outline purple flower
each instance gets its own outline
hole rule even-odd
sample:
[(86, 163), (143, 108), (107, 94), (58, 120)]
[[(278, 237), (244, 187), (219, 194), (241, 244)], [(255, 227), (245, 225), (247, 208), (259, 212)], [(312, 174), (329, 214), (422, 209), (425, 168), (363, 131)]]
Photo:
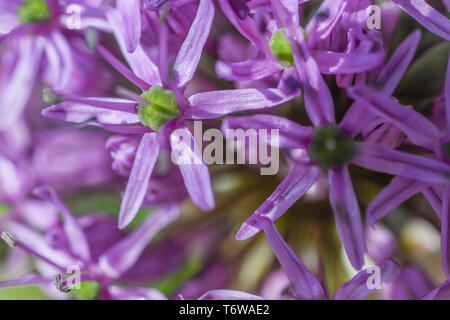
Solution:
[[(34, 190), (35, 195), (57, 206), (63, 223), (47, 230), (45, 235), (38, 233), (24, 224), (10, 221), (5, 227), (11, 236), (15, 246), (34, 256), (47, 264), (53, 272), (65, 273), (69, 266), (77, 265), (82, 270), (81, 281), (96, 281), (100, 286), (100, 298), (129, 299), (162, 299), (166, 298), (156, 289), (135, 287), (131, 289), (119, 288), (114, 282), (132, 268), (133, 268), (149, 242), (159, 231), (178, 217), (178, 209), (173, 206), (162, 207), (147, 218), (137, 229), (125, 236), (106, 217), (92, 215), (81, 218), (74, 217), (70, 211), (50, 187), (41, 187)], [(0, 287), (27, 284), (42, 284), (47, 285), (52, 283), (53, 277), (44, 275), (28, 277), (0, 282)]]

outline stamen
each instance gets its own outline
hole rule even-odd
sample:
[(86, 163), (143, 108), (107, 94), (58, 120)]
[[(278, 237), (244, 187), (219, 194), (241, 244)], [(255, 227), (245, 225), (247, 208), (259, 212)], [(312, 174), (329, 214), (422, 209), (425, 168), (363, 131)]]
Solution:
[(2, 231), (1, 236), (2, 239), (11, 247), (15, 247), (17, 245), (17, 241), (15, 239), (12, 235), (12, 234), (6, 231)]

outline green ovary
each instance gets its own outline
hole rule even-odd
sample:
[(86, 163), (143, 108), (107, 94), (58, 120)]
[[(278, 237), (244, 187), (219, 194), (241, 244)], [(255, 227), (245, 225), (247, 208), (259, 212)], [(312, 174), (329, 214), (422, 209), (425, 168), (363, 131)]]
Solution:
[(336, 124), (329, 124), (322, 126), (316, 127), (313, 132), (312, 142), (308, 150), (308, 156), (313, 161), (321, 168), (325, 170), (333, 166), (344, 165), (351, 161), (356, 152), (356, 146), (354, 142), (343, 134)]
[(286, 66), (290, 66), (294, 65), (294, 61), (291, 46), (289, 42), (286, 30), (283, 28), (276, 30), (273, 34), (270, 40), (269, 45), (272, 53), (276, 58), (281, 65)]
[(149, 127), (154, 131), (158, 131), (163, 124), (178, 117), (181, 113), (178, 104), (172, 91), (168, 90), (164, 90), (161, 86), (154, 86), (140, 96), (145, 99), (149, 103), (140, 103), (138, 115), (142, 124)]
[(47, 21), (51, 19), (51, 12), (47, 4), (46, 0), (24, 0), (20, 6), (18, 10), (18, 15), (20, 23), (23, 24), (38, 22), (43, 22)]

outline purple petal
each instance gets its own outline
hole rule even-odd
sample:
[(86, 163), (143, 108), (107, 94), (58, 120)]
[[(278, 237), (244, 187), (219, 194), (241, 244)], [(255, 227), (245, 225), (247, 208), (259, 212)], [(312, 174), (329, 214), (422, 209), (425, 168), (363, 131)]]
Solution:
[(137, 114), (132, 114), (128, 112), (119, 111), (91, 106), (74, 102), (64, 102), (52, 106), (42, 110), (42, 115), (48, 118), (70, 122), (79, 123), (83, 123), (93, 119), (102, 124), (120, 125), (133, 124), (141, 124)]
[(154, 288), (139, 288), (125, 289), (118, 286), (112, 286), (108, 288), (108, 292), (114, 299), (121, 300), (167, 300), (166, 296), (158, 290)]
[(444, 189), (443, 203), (442, 207), (441, 222), (441, 237), (442, 259), (442, 263), (444, 272), (447, 278), (450, 278), (450, 248), (449, 244), (450, 240), (449, 238), (450, 236), (449, 229), (450, 223), (449, 219), (450, 201), (450, 186), (446, 185)]
[(450, 298), (450, 280), (447, 280), (447, 281), (443, 283), (423, 297), (422, 300), (449, 300)]
[(200, 300), (264, 300), (262, 297), (254, 295), (242, 291), (232, 290), (223, 289), (219, 290), (212, 290), (207, 292), (197, 299)]
[(157, 159), (159, 151), (158, 133), (147, 133), (142, 136), (140, 144), (138, 148), (130, 175), (121, 204), (119, 216), (119, 228), (122, 229), (128, 225), (133, 220), (141, 206), (146, 193), (149, 181), (151, 175)]
[(237, 81), (258, 80), (272, 75), (284, 69), (278, 62), (272, 59), (258, 59), (254, 60), (250, 60), (242, 62), (233, 63), (229, 63), (218, 60), (215, 67), (218, 76), (227, 80), (233, 81)]
[(353, 159), (353, 163), (370, 170), (395, 175), (399, 175), (408, 179), (412, 177), (418, 180), (431, 183), (450, 183), (450, 166), (434, 159), (414, 155), (403, 152), (390, 149), (380, 145), (368, 143), (356, 143), (359, 150)]
[(172, 159), (179, 167), (187, 190), (192, 200), (197, 206), (206, 211), (212, 210), (215, 205), (214, 198), (212, 190), (211, 181), (207, 165), (203, 161), (202, 155), (191, 132), (187, 128), (183, 127), (174, 131), (170, 136), (170, 140), (172, 151)]
[(394, 2), (412, 17), (430, 31), (443, 38), (450, 42), (450, 23), (448, 19), (428, 4), (427, 4), (425, 0), (420, 1), (416, 0), (413, 1), (409, 0), (392, 0)]
[(289, 33), (290, 41), (295, 63), (299, 76), (303, 91), (305, 106), (306, 110), (311, 121), (315, 126), (322, 125), (335, 122), (333, 98), (330, 91), (320, 73), (319, 68), (313, 57), (312, 57), (306, 44), (301, 30), (296, 26), (292, 26), (287, 29)]
[(260, 89), (245, 89), (227, 90), (213, 91), (195, 94), (188, 98), (191, 107), (186, 110), (186, 117), (193, 119), (207, 119), (216, 118), (231, 113), (248, 110), (252, 110), (268, 108), (275, 106), (290, 100), (298, 95), (299, 91), (286, 95), (282, 90), (271, 88), (269, 89), (264, 88)]
[(113, 110), (125, 112), (133, 114), (137, 114), (137, 102), (130, 100), (118, 98), (110, 97), (92, 97), (72, 96), (63, 94), (61, 96), (65, 101), (88, 105), (95, 107)]
[(272, 56), (268, 43), (268, 39), (260, 32), (259, 28), (254, 20), (248, 16), (243, 19), (237, 16), (235, 12), (232, 8), (229, 0), (219, 0), (219, 4), (223, 12), (228, 19), (231, 24), (245, 37), (251, 42), (259, 49), (266, 54), (267, 58), (268, 57)]
[[(336, 292), (333, 298), (335, 300), (362, 300), (366, 298), (376, 288), (370, 289), (368, 283), (371, 277), (375, 275), (371, 268), (366, 270), (362, 270), (349, 281), (343, 284)], [(381, 278), (381, 282), (384, 283), (390, 282), (396, 278), (399, 272), (399, 268), (396, 263), (390, 260), (386, 260), (386, 261), (374, 266), (379, 268)]]
[(139, 43), (141, 34), (141, 25), (140, 4), (138, 0), (117, 0), (117, 9), (122, 19), (124, 28), (122, 29), (123, 33), (122, 37), (123, 36), (127, 51), (131, 53), (135, 51)]
[(200, 2), (197, 13), (188, 34), (179, 51), (174, 64), (174, 70), (177, 87), (184, 88), (192, 78), (199, 62), (204, 45), (208, 37), (211, 27), (214, 15), (214, 6), (212, 0), (200, 0)]
[(435, 212), (439, 217), (440, 218), (442, 214), (442, 205), (443, 191), (441, 187), (433, 185), (427, 188), (426, 188), (422, 191), (424, 195), (425, 196)]
[(396, 126), (401, 130), (414, 142), (422, 146), (431, 150), (435, 150), (440, 134), (439, 129), (429, 120), (421, 114), (413, 110), (412, 108), (403, 106), (390, 97), (375, 90), (375, 89), (360, 86), (351, 88), (347, 91), (353, 99), (363, 101), (365, 106), (369, 107), (370, 111), (384, 118)]
[(52, 248), (48, 245), (44, 236), (36, 232), (30, 228), (22, 224), (14, 222), (9, 222), (5, 225), (5, 229), (13, 236), (17, 243), (17, 247), (36, 257), (61, 270), (65, 270), (69, 265), (80, 264), (80, 262), (65, 252), (57, 249)]
[(356, 196), (354, 192), (349, 173), (348, 168), (346, 166), (333, 168), (328, 171), (329, 177), (329, 184), (330, 202), (334, 212), (337, 227), (347, 255), (353, 267), (358, 270), (364, 265), (364, 253), (366, 248), (359, 206)]
[[(271, 115), (260, 114), (259, 115), (236, 117), (228, 117), (223, 120), (221, 130), (225, 133), (227, 129), (236, 129), (240, 128), (244, 130), (253, 129), (255, 133), (261, 129), (265, 129), (269, 131), (272, 129), (279, 129), (279, 138), (278, 143), (273, 147), (281, 148), (294, 149), (298, 148), (305, 149), (311, 144), (312, 127), (304, 127), (292, 121), (282, 117)], [(270, 144), (272, 140), (269, 133), (266, 141)]]
[(349, 74), (363, 72), (371, 70), (381, 64), (385, 56), (385, 52), (380, 51), (369, 53), (345, 53), (321, 50), (313, 50), (312, 54), (318, 65), (321, 73), (328, 74)]
[(450, 52), (449, 55), (447, 69), (446, 78), (444, 87), (445, 105), (446, 120), (447, 130), (450, 130)]
[[(157, 66), (153, 63), (144, 50), (142, 46), (138, 44), (134, 52), (130, 54), (127, 50), (124, 40), (122, 36), (122, 31), (124, 27), (121, 18), (118, 13), (114, 10), (106, 10), (106, 15), (110, 25), (112, 28), (116, 39), (120, 47), (122, 53), (125, 58), (133, 71), (135, 75), (150, 85), (161, 85), (161, 80)], [(129, 0), (122, 0), (127, 1)]]
[(159, 209), (148, 217), (137, 229), (114, 245), (103, 254), (99, 259), (99, 264), (102, 270), (109, 276), (113, 278), (117, 278), (132, 267), (136, 262), (153, 237), (162, 229), (178, 218), (179, 214), (179, 209), (175, 206), (168, 206)]
[(309, 300), (314, 300), (325, 299), (325, 295), (322, 286), (315, 276), (309, 271), (291, 248), (287, 244), (276, 229), (272, 221), (265, 217), (260, 217), (259, 222), (264, 230), (268, 241), (274, 253), (290, 281), (292, 287), (298, 299)]
[(62, 218), (64, 231), (66, 236), (68, 240), (73, 253), (85, 261), (90, 261), (90, 251), (88, 243), (86, 236), (77, 220), (70, 211), (67, 207), (61, 200), (53, 189), (47, 186), (42, 186), (34, 189), (33, 192), (34, 195), (55, 205), (59, 210), (61, 214)]
[(150, 84), (149, 84), (136, 75), (130, 70), (110, 52), (104, 47), (100, 45), (98, 47), (98, 51), (102, 58), (106, 60), (109, 64), (125, 77), (143, 91), (150, 89)]
[(372, 225), (388, 213), (399, 206), (402, 203), (427, 187), (427, 184), (422, 182), (402, 177), (394, 177), (390, 183), (376, 196), (368, 206), (366, 215), (368, 222)]
[(244, 240), (256, 234), (261, 228), (259, 221), (259, 217), (263, 216), (273, 221), (277, 219), (283, 214), (314, 184), (320, 175), (320, 171), (314, 167), (308, 167), (300, 165), (294, 166), (286, 177), (276, 189), (269, 197), (242, 225), (236, 236), (236, 240)]
[(53, 278), (49, 277), (45, 277), (32, 275), (27, 275), (29, 276), (24, 276), (20, 278), (11, 280), (6, 280), (0, 281), (0, 288), (11, 287), (24, 286), (46, 284), (50, 284), (54, 281)]
[(397, 48), (387, 63), (381, 70), (377, 78), (376, 83), (381, 87), (381, 91), (388, 95), (392, 95), (394, 91), (410, 64), (414, 56), (421, 38), (421, 32), (417, 30), (409, 35)]
[(38, 41), (32, 41), (24, 38), (20, 43), (18, 60), (8, 82), (5, 87), (0, 90), (0, 130), (6, 129), (14, 123), (20, 116), (33, 90), (35, 80), (39, 67), (43, 50), (42, 43)]

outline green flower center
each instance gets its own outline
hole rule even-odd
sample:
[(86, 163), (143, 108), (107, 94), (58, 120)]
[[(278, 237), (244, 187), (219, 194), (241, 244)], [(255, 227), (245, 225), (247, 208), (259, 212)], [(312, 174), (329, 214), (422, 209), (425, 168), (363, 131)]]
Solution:
[(269, 42), (269, 46), (273, 55), (274, 55), (280, 64), (286, 67), (294, 65), (294, 61), (291, 47), (286, 30), (284, 28), (280, 28), (273, 33), (271, 38)]
[(178, 104), (172, 91), (168, 90), (164, 90), (161, 86), (152, 86), (149, 90), (145, 92), (140, 96), (149, 102), (147, 103), (140, 103), (138, 115), (142, 124), (149, 127), (154, 131), (158, 131), (163, 124), (178, 117), (181, 113)]
[(442, 152), (446, 157), (450, 158), (450, 142), (446, 142), (448, 143), (443, 144), (441, 148), (442, 148)]
[(80, 283), (80, 288), (78, 289), (73, 289), (69, 292), (67, 294), (77, 300), (93, 300), (97, 298), (99, 294), (101, 288), (100, 284), (96, 281), (92, 280), (88, 281), (84, 281)]
[(325, 170), (337, 165), (345, 165), (352, 159), (356, 151), (356, 146), (354, 142), (343, 134), (336, 124), (330, 124), (317, 127), (313, 130), (312, 142), (307, 152), (310, 159), (316, 163), (321, 168)]
[(47, 21), (51, 19), (51, 12), (47, 4), (46, 0), (23, 0), (18, 10), (18, 15), (20, 23), (23, 24), (38, 22), (43, 22)]

